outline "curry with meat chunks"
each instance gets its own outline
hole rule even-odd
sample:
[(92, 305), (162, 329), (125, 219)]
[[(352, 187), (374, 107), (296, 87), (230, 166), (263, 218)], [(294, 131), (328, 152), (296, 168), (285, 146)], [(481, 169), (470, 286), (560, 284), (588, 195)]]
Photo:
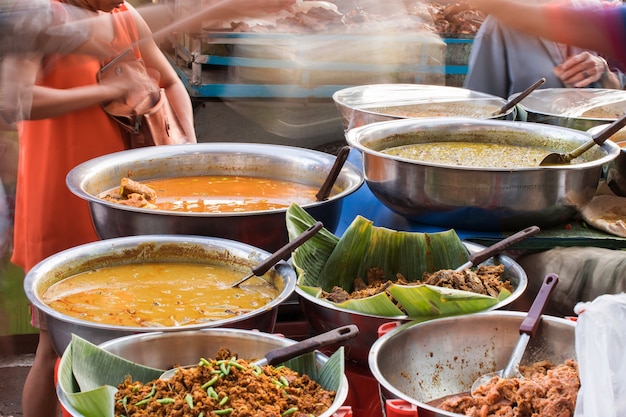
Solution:
[(105, 200), (124, 205), (136, 207), (177, 212), (222, 213), (250, 212), (281, 209), (289, 207), (293, 202), (302, 205), (315, 201), (318, 188), (296, 182), (261, 177), (222, 175), (218, 176), (201, 176), (175, 177), (155, 179), (139, 182), (126, 178), (122, 179), (120, 186), (101, 193), (99, 197)]
[(112, 266), (80, 273), (66, 278), (50, 286), (42, 295), (43, 302), (62, 314), (97, 323), (123, 326), (144, 327), (171, 327), (198, 324), (231, 318), (261, 308), (276, 298), (279, 292), (272, 284), (259, 277), (253, 277), (243, 285), (231, 289), (230, 284), (240, 279), (246, 272), (221, 265), (182, 263), (144, 263)]

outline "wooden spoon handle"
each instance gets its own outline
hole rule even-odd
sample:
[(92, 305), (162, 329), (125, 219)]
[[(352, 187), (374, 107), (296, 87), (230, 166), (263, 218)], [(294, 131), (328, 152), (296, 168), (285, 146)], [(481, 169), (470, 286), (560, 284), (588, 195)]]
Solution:
[(259, 276), (263, 275), (273, 266), (282, 259), (287, 258), (291, 253), (294, 250), (300, 246), (316, 234), (323, 226), (322, 222), (318, 221), (294, 239), (278, 250), (269, 256), (263, 261), (252, 268), (253, 275)]
[(532, 85), (525, 90), (503, 106), (497, 111), (493, 114), (496, 115), (503, 114), (517, 104), (526, 97), (537, 88), (541, 85), (546, 82), (546, 78), (541, 78)]
[(609, 138), (626, 125), (626, 114), (612, 123), (604, 129), (592, 136), (592, 139), (582, 145), (566, 155), (566, 160), (568, 162), (578, 157), (585, 152), (590, 149), (595, 145), (601, 145)]
[(350, 150), (350, 146), (343, 146), (339, 151), (336, 157), (335, 163), (333, 165), (325, 181), (321, 187), (316, 195), (316, 199), (319, 201), (323, 201), (328, 197), (337, 178), (348, 156)]
[(623, 127), (626, 125), (626, 114), (621, 117), (612, 123), (604, 129), (592, 136), (593, 141), (598, 145), (602, 145), (608, 138), (612, 136)]

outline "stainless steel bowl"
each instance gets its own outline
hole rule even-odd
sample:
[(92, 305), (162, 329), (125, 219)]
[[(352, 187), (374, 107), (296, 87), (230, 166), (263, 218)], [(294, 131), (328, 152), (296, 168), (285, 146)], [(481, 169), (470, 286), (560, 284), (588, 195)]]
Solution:
[[(374, 343), (370, 351), (368, 361), (371, 372), (380, 385), (382, 400), (401, 399), (416, 406), (420, 417), (450, 417), (459, 415), (430, 406), (429, 402), (446, 396), (469, 391), (473, 381), (481, 375), (504, 368), (519, 337), (519, 326), (527, 314), (519, 312), (493, 311), (485, 313), (439, 319), (421, 323), (407, 323), (384, 335)], [(521, 363), (528, 364), (541, 360), (548, 360), (554, 363), (561, 363), (567, 359), (576, 359), (575, 344), (575, 323), (569, 320), (544, 315), (538, 332), (530, 341)]]
[(472, 117), (495, 119), (511, 119), (515, 117), (515, 108), (510, 109), (501, 115), (491, 116), (491, 109), (497, 110), (506, 104), (506, 100), (500, 97), (484, 93), (456, 87), (416, 84), (372, 84), (345, 88), (334, 93), (333, 99), (341, 115), (345, 131), (346, 130), (372, 123), (385, 121), (427, 116), (419, 116), (419, 114), (431, 114), (434, 108), (440, 111), (440, 116)]
[(547, 153), (570, 151), (588, 141), (590, 137), (589, 133), (550, 125), (512, 121), (484, 120), (461, 118), (431, 118), (383, 122), (360, 127), (346, 132), (347, 142), (362, 153), (365, 178), (372, 193), (385, 205), (398, 214), (417, 222), (462, 230), (489, 231), (519, 230), (529, 226), (549, 227), (565, 223), (595, 195), (602, 171), (602, 166), (617, 157), (619, 149), (611, 140), (584, 153), (585, 162), (567, 165), (509, 169), (505, 168), (484, 168), (462, 167), (436, 163), (425, 163), (380, 153), (382, 150), (401, 145), (439, 141), (483, 141), (487, 143), (504, 143), (545, 148)]
[(211, 327), (231, 327), (245, 329), (255, 329), (272, 332), (276, 321), (277, 307), (295, 291), (296, 276), (293, 267), (284, 261), (277, 263), (266, 275), (279, 292), (278, 296), (268, 304), (250, 312), (224, 320), (186, 326), (156, 327), (138, 327), (110, 325), (78, 319), (61, 313), (42, 302), (42, 295), (51, 285), (75, 274), (106, 266), (126, 264), (158, 262), (189, 262), (224, 265), (242, 269), (244, 275), (248, 267), (253, 266), (268, 256), (269, 252), (241, 243), (224, 239), (192, 236), (154, 235), (133, 236), (104, 240), (75, 247), (56, 254), (42, 261), (30, 270), (25, 277), (24, 286), (27, 298), (34, 306), (45, 314), (49, 334), (54, 348), (61, 355), (71, 340), (71, 334), (74, 333), (96, 344), (115, 338), (136, 333), (158, 332), (174, 332)]
[[(407, 316), (388, 317), (362, 313), (338, 307), (334, 304), (311, 295), (296, 286), (296, 292), (299, 297), (302, 308), (313, 329), (320, 333), (325, 332), (344, 325), (355, 324), (359, 329), (359, 335), (346, 342), (346, 357), (355, 362), (366, 364), (370, 348), (378, 338), (379, 327), (388, 323), (398, 322), (405, 323), (412, 320)], [(514, 288), (513, 293), (507, 298), (494, 305), (490, 310), (505, 308), (523, 294), (527, 286), (527, 276), (524, 270), (510, 257), (502, 255), (485, 262), (486, 266), (495, 262), (505, 265), (505, 279), (509, 279)], [(463, 242), (470, 253), (476, 252), (485, 247), (469, 242)]]
[[(273, 252), (289, 241), (285, 223), (285, 209), (237, 213), (178, 213), (123, 206), (97, 198), (101, 192), (119, 186), (122, 177), (128, 176), (137, 181), (174, 176), (213, 175), (242, 175), (266, 177), (297, 182), (318, 187), (322, 185), (336, 159), (333, 155), (308, 149), (278, 145), (235, 143), (206, 143), (190, 145), (160, 146), (129, 150), (111, 154), (88, 161), (74, 168), (67, 176), (67, 185), (72, 192), (89, 203), (92, 217), (98, 235), (101, 239), (148, 234), (176, 234), (214, 236), (242, 242)], [(334, 230), (339, 220), (343, 199), (359, 188), (363, 182), (363, 175), (357, 167), (347, 161), (336, 181), (334, 191), (327, 200), (301, 206), (330, 230)]]
[[(524, 117), (526, 121), (542, 123), (586, 131), (595, 126), (610, 123), (626, 113), (626, 91), (610, 89), (584, 88), (549, 88), (536, 90), (527, 96), (518, 106), (520, 110), (520, 118)], [(509, 99), (514, 98), (517, 94), (512, 95)]]
[[(160, 369), (168, 369), (175, 365), (191, 365), (197, 363), (200, 357), (213, 358), (220, 348), (227, 348), (243, 359), (255, 359), (264, 357), (267, 352), (273, 349), (294, 344), (293, 340), (262, 332), (236, 329), (202, 329), (196, 331), (169, 333), (149, 333), (133, 335), (117, 338), (100, 344), (101, 348), (132, 362)], [(344, 404), (348, 393), (348, 382), (345, 374), (332, 406), (319, 417), (330, 417)], [(84, 417), (68, 403), (62, 391), (58, 387), (57, 392), (61, 403), (72, 417)], [(316, 363), (319, 370), (326, 362), (328, 357), (316, 351)]]

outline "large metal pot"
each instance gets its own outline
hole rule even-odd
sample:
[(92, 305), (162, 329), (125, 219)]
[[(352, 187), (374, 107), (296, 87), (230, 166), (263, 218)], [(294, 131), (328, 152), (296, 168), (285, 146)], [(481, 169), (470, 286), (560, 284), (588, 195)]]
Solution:
[[(419, 323), (407, 323), (386, 334), (374, 343), (370, 351), (368, 361), (371, 372), (378, 382), (383, 400), (401, 399), (417, 406), (419, 417), (446, 417), (459, 415), (435, 408), (427, 403), (446, 396), (469, 391), (473, 381), (481, 375), (504, 368), (519, 337), (519, 326), (527, 314), (520, 312), (493, 311), (484, 313), (440, 319)], [(541, 360), (548, 360), (556, 364), (568, 359), (576, 359), (575, 344), (575, 323), (569, 320), (543, 315), (539, 331), (530, 341), (521, 364), (528, 364)]]
[(224, 239), (193, 236), (151, 235), (135, 236), (104, 240), (75, 247), (56, 254), (40, 262), (27, 273), (24, 284), (26, 295), (31, 303), (45, 314), (47, 327), (53, 346), (58, 353), (62, 354), (74, 333), (96, 344), (115, 338), (136, 333), (159, 332), (174, 332), (211, 327), (231, 327), (245, 329), (255, 329), (272, 332), (276, 321), (278, 306), (294, 292), (296, 277), (293, 267), (284, 261), (279, 262), (266, 275), (279, 292), (278, 296), (268, 304), (250, 312), (231, 318), (200, 324), (185, 326), (157, 327), (138, 327), (111, 325), (78, 319), (61, 313), (50, 307), (42, 301), (42, 294), (55, 283), (73, 275), (102, 267), (125, 264), (164, 262), (188, 262), (225, 265), (240, 269), (245, 276), (249, 268), (269, 256), (268, 252), (242, 243)]
[(595, 195), (604, 164), (617, 157), (619, 149), (611, 140), (584, 153), (584, 162), (568, 165), (509, 168), (487, 168), (455, 166), (438, 163), (429, 163), (383, 154), (382, 150), (401, 145), (439, 141), (465, 141), (514, 144), (524, 146), (535, 146), (546, 149), (546, 153), (571, 151), (591, 139), (588, 133), (556, 126), (524, 122), (457, 118), (432, 118), (383, 122), (360, 127), (346, 132), (347, 142), (363, 153), (363, 167), (366, 181), (373, 194), (385, 205), (397, 213), (417, 222), (462, 230), (490, 231), (519, 230), (532, 225), (549, 227), (565, 223)]
[[(273, 349), (294, 344), (293, 340), (261, 332), (235, 329), (203, 329), (195, 331), (171, 333), (150, 333), (134, 335), (117, 338), (100, 344), (101, 348), (132, 362), (159, 369), (168, 369), (175, 365), (191, 365), (197, 363), (200, 358), (214, 358), (219, 348), (227, 348), (240, 357), (246, 359), (256, 359), (264, 357), (267, 352)], [(348, 393), (348, 381), (344, 375), (332, 406), (319, 417), (330, 417), (344, 404)], [(61, 403), (72, 417), (84, 417), (68, 403), (62, 391), (58, 387), (57, 392)], [(326, 362), (328, 357), (316, 351), (316, 363), (319, 370)]]
[[(124, 236), (152, 234), (179, 234), (213, 236), (236, 240), (273, 252), (289, 241), (285, 223), (285, 209), (232, 213), (183, 213), (124, 206), (99, 199), (98, 195), (102, 192), (118, 186), (122, 177), (128, 176), (137, 181), (167, 177), (205, 175), (242, 175), (271, 178), (297, 182), (318, 187), (322, 185), (336, 159), (333, 155), (308, 149), (277, 145), (237, 143), (207, 143), (203, 144), (150, 147), (119, 152), (93, 159), (74, 168), (67, 176), (67, 185), (74, 194), (88, 202), (95, 227), (100, 238), (105, 239)], [(339, 220), (343, 199), (361, 186), (363, 179), (361, 171), (351, 163), (346, 162), (336, 181), (334, 191), (328, 199), (303, 205), (304, 209), (317, 219), (323, 222), (326, 228), (333, 231)]]
[[(299, 297), (302, 308), (313, 329), (320, 333), (325, 332), (344, 325), (355, 324), (359, 329), (359, 334), (355, 337), (346, 342), (346, 357), (355, 362), (366, 364), (370, 348), (378, 338), (378, 331), (381, 326), (391, 322), (400, 322), (405, 323), (412, 320), (407, 316), (388, 317), (362, 313), (339, 307), (323, 299), (317, 298), (296, 286), (296, 292)], [(490, 310), (504, 308), (522, 295), (527, 286), (527, 276), (524, 270), (510, 257), (502, 255), (484, 262), (485, 264), (502, 263), (505, 267), (505, 279), (509, 279), (514, 288), (513, 293), (507, 298), (494, 305)], [(477, 252), (485, 247), (469, 242), (463, 242), (470, 253)]]
[(515, 107), (495, 117), (491, 113), (506, 104), (506, 100), (500, 97), (462, 88), (431, 85), (411, 84), (375, 84), (350, 87), (338, 91), (333, 94), (333, 99), (341, 115), (345, 131), (371, 123), (409, 118), (432, 117), (435, 111), (438, 116), (459, 117), (472, 117), (494, 119), (511, 119), (515, 117)]
[[(626, 91), (610, 89), (582, 88), (550, 88), (536, 90), (527, 96), (518, 106), (520, 110), (520, 117), (528, 121), (554, 125), (586, 131), (595, 126), (610, 123), (626, 113)], [(515, 98), (519, 93), (512, 95), (509, 99)]]

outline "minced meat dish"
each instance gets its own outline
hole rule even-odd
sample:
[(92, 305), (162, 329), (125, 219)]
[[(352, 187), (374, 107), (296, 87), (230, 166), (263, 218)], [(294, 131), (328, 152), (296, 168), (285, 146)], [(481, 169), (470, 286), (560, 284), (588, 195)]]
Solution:
[(286, 367), (263, 366), (259, 367), (250, 362), (232, 356), (225, 348), (212, 360), (202, 359), (199, 365), (189, 368), (179, 368), (171, 379), (160, 379), (146, 383), (135, 382), (128, 378), (119, 386), (115, 398), (115, 417), (157, 417), (161, 416), (196, 417), (227, 416), (232, 417), (278, 417), (282, 416), (301, 417), (319, 416), (333, 404), (336, 393), (322, 388), (317, 382)]
[(385, 291), (390, 285), (395, 283), (403, 285), (420, 285), (424, 284), (472, 292), (489, 296), (497, 297), (502, 289), (514, 291), (509, 280), (501, 281), (504, 270), (504, 265), (481, 265), (476, 270), (466, 269), (462, 271), (448, 270), (440, 270), (433, 273), (425, 272), (421, 280), (409, 281), (399, 273), (396, 277), (396, 281), (386, 280), (384, 271), (377, 267), (368, 269), (365, 278), (357, 277), (353, 282), (353, 291), (349, 292), (337, 286), (330, 292), (323, 292), (322, 297), (334, 302), (340, 303), (350, 299), (358, 299), (372, 296)]
[(529, 366), (520, 366), (520, 371), (524, 378), (502, 379), (496, 376), (486, 384), (480, 387), (471, 395), (460, 395), (449, 397), (439, 404), (435, 401), (431, 404), (442, 410), (468, 416), (481, 417), (570, 417), (574, 415), (577, 396), (580, 385), (577, 362), (573, 360), (566, 360), (563, 364), (555, 365), (547, 361), (537, 362)]

